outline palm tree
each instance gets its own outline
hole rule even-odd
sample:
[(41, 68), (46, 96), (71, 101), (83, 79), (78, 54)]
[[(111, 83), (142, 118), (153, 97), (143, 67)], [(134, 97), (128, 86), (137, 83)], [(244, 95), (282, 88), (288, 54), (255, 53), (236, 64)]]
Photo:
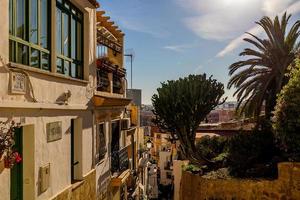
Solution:
[(257, 24), (262, 27), (267, 36), (267, 39), (262, 39), (250, 33), (251, 38), (244, 38), (245, 41), (255, 46), (255, 49), (247, 48), (238, 55), (247, 57), (247, 59), (233, 63), (229, 68), (229, 74), (231, 78), (228, 84), (228, 90), (233, 86), (237, 89), (234, 94), (237, 98), (239, 107), (243, 113), (257, 117), (260, 115), (263, 103), (265, 106), (265, 117), (269, 120), (276, 103), (276, 96), (287, 82), (288, 77), (284, 75), (289, 71), (288, 66), (292, 63), (296, 56), (299, 45), (297, 41), (299, 36), (300, 20), (297, 20), (290, 29), (288, 33), (286, 31), (289, 20), (291, 16), (284, 13), (280, 21), (277, 15), (273, 21), (268, 17), (263, 17)]

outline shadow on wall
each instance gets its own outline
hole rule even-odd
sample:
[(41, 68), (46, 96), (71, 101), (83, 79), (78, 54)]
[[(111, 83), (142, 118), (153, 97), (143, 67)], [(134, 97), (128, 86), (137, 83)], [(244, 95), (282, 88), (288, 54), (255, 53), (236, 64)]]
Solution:
[[(99, 177), (97, 187), (97, 193), (99, 198), (100, 196), (100, 199), (105, 199), (107, 198), (108, 194), (108, 190), (107, 192), (109, 186), (110, 178), (110, 170), (107, 171)], [(104, 162), (103, 164), (105, 165)], [(107, 158), (106, 160), (108, 160)], [(104, 167), (103, 168), (104, 170)], [(105, 197), (106, 195), (106, 198)]]

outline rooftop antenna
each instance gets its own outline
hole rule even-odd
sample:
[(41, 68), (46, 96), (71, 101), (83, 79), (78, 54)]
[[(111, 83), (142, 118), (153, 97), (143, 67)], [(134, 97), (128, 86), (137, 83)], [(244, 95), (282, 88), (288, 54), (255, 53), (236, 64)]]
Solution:
[(133, 73), (133, 66), (132, 68), (133, 61), (135, 57), (135, 52), (132, 48), (130, 49), (126, 49), (125, 52), (124, 56), (128, 59), (125, 60), (128, 62), (130, 61), (130, 65), (131, 71), (130, 69), (131, 73), (130, 77), (131, 81), (130, 79), (131, 86), (131, 90), (133, 87), (133, 83), (132, 79), (133, 81), (133, 75), (132, 77)]

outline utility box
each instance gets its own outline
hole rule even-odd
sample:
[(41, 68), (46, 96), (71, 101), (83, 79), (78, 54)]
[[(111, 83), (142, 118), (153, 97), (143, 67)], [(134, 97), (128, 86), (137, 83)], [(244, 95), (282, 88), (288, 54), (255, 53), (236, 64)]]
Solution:
[(49, 163), (41, 167), (40, 168), (40, 189), (41, 193), (46, 191), (49, 187), (50, 177), (50, 163)]
[(131, 124), (130, 119), (131, 118), (125, 118), (121, 120), (121, 128), (122, 130), (126, 130), (130, 129)]

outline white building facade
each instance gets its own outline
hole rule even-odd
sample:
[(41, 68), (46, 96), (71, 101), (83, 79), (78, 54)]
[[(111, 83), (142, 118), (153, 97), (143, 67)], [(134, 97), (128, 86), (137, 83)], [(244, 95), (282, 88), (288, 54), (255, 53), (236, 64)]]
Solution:
[(97, 3), (91, 0), (0, 0), (1, 15), (0, 22), (1, 26), (0, 37), (0, 121), (12, 120), (22, 123), (15, 135), (21, 141), (17, 147), (22, 157), (22, 162), (11, 169), (4, 168), (3, 157), (0, 163), (0, 199), (28, 200), (37, 199), (95, 199), (96, 194), (95, 165), (95, 153), (96, 127), (94, 110), (91, 101), (96, 85), (96, 12)]

